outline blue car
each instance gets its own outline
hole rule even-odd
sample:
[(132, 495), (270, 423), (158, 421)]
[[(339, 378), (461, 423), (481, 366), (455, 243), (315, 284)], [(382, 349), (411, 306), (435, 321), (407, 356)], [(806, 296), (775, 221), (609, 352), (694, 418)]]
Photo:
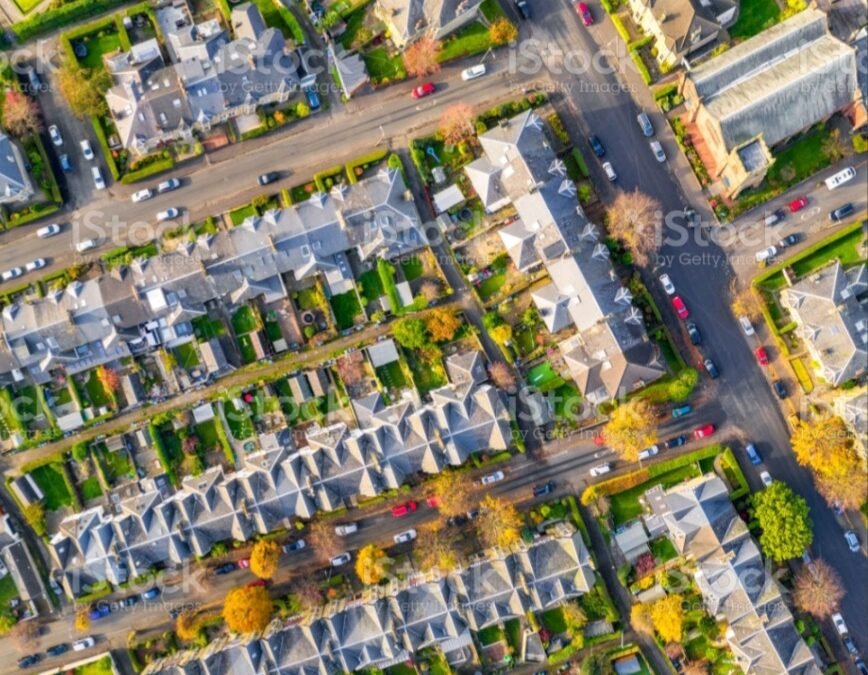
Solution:
[(664, 443), (664, 447), (667, 449), (683, 446), (687, 443), (687, 436), (683, 434), (672, 438), (668, 440)]
[(151, 600), (157, 598), (160, 594), (160, 590), (156, 587), (152, 587), (154, 588), (149, 589), (141, 594), (142, 600)]
[(316, 92), (312, 89), (307, 88), (309, 89), (305, 89), (305, 95), (307, 99), (309, 106), (312, 111), (320, 108), (320, 101)]
[(73, 168), (69, 158), (68, 154), (62, 154), (59, 159), (60, 161), (61, 167), (64, 173), (68, 173), (72, 172)]
[(692, 411), (692, 407), (689, 405), (683, 405), (678, 407), (677, 407), (672, 410), (672, 417), (677, 418), (688, 414)]
[(748, 457), (750, 462), (754, 465), (758, 465), (762, 463), (762, 459), (758, 452), (753, 444), (749, 444), (745, 447), (745, 451)]
[(111, 609), (108, 604), (102, 603), (94, 606), (90, 609), (88, 616), (90, 620), (98, 620), (107, 616), (111, 613)]

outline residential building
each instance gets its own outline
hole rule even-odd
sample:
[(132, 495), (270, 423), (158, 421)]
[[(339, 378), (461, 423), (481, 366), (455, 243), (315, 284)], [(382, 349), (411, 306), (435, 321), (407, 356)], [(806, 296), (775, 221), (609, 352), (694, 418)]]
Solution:
[(853, 436), (855, 445), (864, 458), (868, 458), (868, 387), (864, 386), (854, 391), (843, 393), (834, 399), (834, 412), (843, 420)]
[(42, 609), (53, 610), (47, 597), (46, 590), (34, 561), (26, 543), (19, 534), (13, 523), (9, 514), (0, 513), (0, 559), (5, 570), (11, 577), (14, 582), (20, 598), (27, 607), (30, 615), (35, 616)]
[(654, 511), (664, 519), (671, 539), (679, 553), (693, 560), (697, 566), (694, 576), (709, 614), (726, 625), (726, 638), (740, 668), (749, 675), (763, 675), (769, 673), (790, 673), (800, 675), (817, 675), (821, 672), (810, 649), (798, 633), (778, 582), (764, 564), (759, 548), (729, 499), (728, 488), (718, 476), (709, 473), (665, 491), (660, 485), (645, 493)]
[(739, 5), (737, 0), (629, 0), (628, 5), (634, 22), (648, 35), (652, 36), (658, 62), (668, 69), (707, 50), (718, 42), (722, 32), (737, 20)]
[(483, 0), (377, 0), (375, 7), (376, 14), (387, 26), (390, 37), (395, 46), (402, 49), (409, 43), (423, 35), (427, 35), (439, 40), (483, 16), (480, 9)]
[(680, 89), (687, 109), (686, 120), (703, 139), (714, 165), (707, 167), (713, 179), (722, 181), (726, 196), (734, 197), (747, 188), (759, 185), (773, 162), (771, 150), (802, 132), (861, 101), (855, 49), (831, 35), (827, 23), (827, 15), (819, 9), (809, 8), (685, 72), (680, 82)]
[(7, 204), (11, 205), (22, 204), (34, 197), (34, 190), (23, 155), (16, 142), (0, 128), (0, 204)]
[(798, 325), (797, 332), (804, 342), (811, 356), (817, 374), (834, 387), (865, 373), (868, 361), (868, 272), (865, 263), (845, 270), (839, 261), (835, 261), (799, 281), (781, 292), (781, 301)]

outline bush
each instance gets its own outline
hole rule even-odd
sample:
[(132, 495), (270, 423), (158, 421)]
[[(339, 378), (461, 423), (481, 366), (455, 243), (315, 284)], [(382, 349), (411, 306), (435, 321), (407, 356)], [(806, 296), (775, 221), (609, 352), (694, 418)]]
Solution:
[(125, 0), (74, 0), (41, 12), (36, 13), (24, 20), (14, 24), (11, 29), (20, 42), (24, 42), (35, 36), (91, 17), (123, 4)]
[(630, 55), (636, 66), (641, 78), (646, 85), (650, 85), (653, 81), (651, 74), (638, 51), (634, 49), (630, 51)]
[(852, 147), (856, 153), (863, 153), (868, 151), (868, 139), (861, 135), (854, 135), (852, 138)]
[(156, 160), (147, 162), (142, 167), (128, 172), (121, 179), (122, 184), (131, 184), (152, 176), (169, 170), (173, 168), (175, 164), (174, 159), (170, 156), (165, 157), (161, 156)]
[(629, 33), (619, 16), (613, 15), (611, 19), (614, 26), (619, 35), (626, 44), (630, 43), (630, 38)]

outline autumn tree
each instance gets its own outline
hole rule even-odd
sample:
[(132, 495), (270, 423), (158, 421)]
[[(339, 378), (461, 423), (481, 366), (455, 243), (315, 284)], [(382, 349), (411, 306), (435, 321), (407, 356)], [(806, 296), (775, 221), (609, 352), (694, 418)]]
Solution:
[(760, 306), (754, 293), (750, 286), (739, 289), (737, 280), (734, 277), (730, 285), (730, 299), (731, 297), (730, 309), (735, 317), (740, 317), (745, 316), (752, 321), (758, 320), (761, 316)]
[(581, 633), (581, 629), (587, 624), (587, 618), (584, 612), (577, 602), (566, 602), (561, 608), (564, 619), (567, 625), (571, 628), (573, 633), (577, 632)]
[(39, 647), (40, 641), (41, 627), (36, 620), (31, 619), (19, 621), (11, 628), (10, 635), (20, 649), (26, 649), (31, 650), (35, 647)]
[(342, 552), (342, 547), (334, 531), (333, 527), (323, 520), (314, 520), (310, 526), (308, 538), (313, 549), (317, 557), (321, 562), (325, 563), (338, 554)]
[(582, 660), (579, 672), (582, 675), (611, 675), (615, 672), (611, 662), (611, 658), (603, 651), (598, 651), (590, 654)]
[(507, 342), (511, 341), (513, 333), (512, 328), (509, 324), (503, 323), (489, 329), (489, 335), (495, 342), (501, 345), (505, 345)]
[(100, 68), (91, 70), (82, 68), (76, 64), (66, 63), (58, 71), (58, 86), (73, 113), (79, 118), (104, 115), (107, 111), (107, 107), (104, 94), (111, 85), (111, 79), (108, 73), (104, 68)]
[(433, 280), (425, 280), (421, 285), (419, 291), (420, 295), (424, 297), (429, 304), (434, 301), (440, 296), (440, 286), (438, 282)]
[(437, 499), (439, 513), (444, 517), (449, 518), (463, 514), (472, 508), (473, 500), (473, 483), (466, 473), (447, 470), (435, 475), (428, 483), (432, 491), (432, 495)]
[(697, 660), (685, 663), (681, 672), (683, 675), (706, 675), (709, 671), (709, 663), (705, 660)]
[(188, 641), (196, 640), (200, 634), (202, 626), (201, 619), (198, 613), (194, 610), (185, 610), (178, 615), (175, 624), (175, 630), (176, 634), (181, 640)]
[(355, 568), (358, 577), (365, 585), (374, 585), (380, 583), (387, 575), (391, 566), (392, 561), (382, 549), (373, 544), (368, 544), (359, 550), (356, 561)]
[(639, 452), (655, 443), (657, 438), (654, 415), (650, 405), (646, 400), (639, 398), (634, 398), (620, 405), (613, 410), (608, 421), (603, 429), (602, 435), (608, 445), (624, 460), (630, 462), (637, 461)]
[(302, 611), (309, 613), (323, 604), (324, 597), (318, 583), (312, 577), (306, 576), (299, 579), (293, 586), (292, 591)]
[(42, 536), (46, 533), (45, 510), (44, 506), (42, 502), (32, 502), (22, 508), (22, 515), (28, 524), (37, 536)]
[(109, 392), (114, 392), (118, 390), (120, 381), (117, 371), (104, 365), (100, 365), (96, 370), (98, 380), (104, 389)]
[(198, 436), (194, 435), (190, 435), (183, 439), (182, 444), (182, 451), (186, 454), (190, 454), (194, 453), (198, 450), (199, 440)]
[(488, 368), (489, 376), (496, 386), (501, 389), (506, 391), (510, 391), (514, 390), (517, 384), (517, 379), (512, 369), (504, 361), (495, 361)]
[(658, 600), (651, 605), (650, 616), (657, 634), (666, 642), (679, 642), (682, 638), (684, 614), (682, 596), (678, 594), (672, 594)]
[(7, 611), (0, 612), (0, 636), (6, 636), (17, 624), (17, 619)]
[(75, 617), (74, 624), (76, 630), (83, 633), (88, 631), (91, 625), (88, 609), (86, 607), (81, 609), (77, 610)]
[(630, 620), (633, 627), (637, 632), (647, 635), (653, 635), (654, 631), (654, 625), (651, 616), (651, 604), (637, 603), (632, 606)]
[(520, 531), (524, 524), (521, 516), (513, 504), (489, 494), (484, 497), (479, 507), (479, 515), (476, 520), (476, 529), (478, 537), (484, 548), (497, 546), (503, 548), (507, 548), (518, 542), (520, 538)]
[(493, 22), (489, 28), (489, 38), (494, 45), (499, 46), (514, 42), (518, 39), (518, 30), (516, 26), (505, 17), (500, 17)]
[(843, 597), (844, 593), (840, 578), (831, 566), (821, 560), (816, 559), (812, 566), (806, 565), (802, 566), (796, 575), (793, 592), (793, 600), (797, 608), (821, 619), (825, 619), (838, 610), (840, 601)]
[(2, 111), (3, 125), (12, 135), (19, 137), (40, 132), (42, 125), (37, 105), (32, 99), (25, 95), (12, 89), (7, 89)]
[(440, 71), (440, 66), (438, 58), (442, 47), (441, 42), (429, 36), (424, 36), (414, 42), (404, 50), (403, 58), (405, 70), (410, 77), (421, 77)]
[(448, 144), (455, 145), (474, 137), (475, 131), (473, 110), (468, 104), (460, 102), (452, 105), (444, 110), (440, 120), (439, 129), (444, 141)]
[(438, 568), (442, 573), (447, 573), (457, 568), (459, 563), (458, 544), (458, 534), (452, 529), (448, 529), (435, 522), (421, 527), (414, 548), (414, 552), (420, 568), (424, 570)]
[(801, 556), (813, 540), (812, 525), (807, 502), (782, 481), (775, 481), (768, 487), (753, 495), (754, 514), (762, 530), (759, 541), (765, 555), (778, 562)]
[(430, 340), (425, 321), (419, 318), (409, 317), (400, 320), (393, 326), (393, 335), (396, 341), (403, 346), (410, 349), (420, 348), (426, 346)]
[(643, 266), (648, 264), (650, 255), (656, 251), (659, 246), (658, 228), (661, 219), (662, 207), (656, 199), (638, 190), (630, 192), (619, 192), (606, 211), (606, 222), (609, 235), (622, 242), (632, 255), (634, 262)]
[(260, 586), (244, 586), (231, 590), (225, 597), (222, 615), (228, 627), (232, 632), (244, 634), (259, 632), (265, 629), (271, 619), (273, 611), (272, 601), (266, 589)]
[(281, 553), (281, 549), (279, 544), (272, 540), (261, 540), (256, 542), (252, 550), (250, 558), (250, 570), (258, 577), (264, 579), (271, 579), (277, 571), (279, 558)]
[(436, 342), (445, 342), (451, 340), (463, 323), (458, 317), (455, 311), (440, 307), (429, 312), (425, 320), (425, 324), (431, 339)]

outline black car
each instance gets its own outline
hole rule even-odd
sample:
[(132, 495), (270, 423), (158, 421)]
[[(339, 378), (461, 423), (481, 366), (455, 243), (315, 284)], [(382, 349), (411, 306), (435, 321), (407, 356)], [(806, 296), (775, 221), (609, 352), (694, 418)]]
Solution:
[(531, 13), (528, 1), (526, 0), (515, 0), (515, 5), (517, 10), (521, 15), (523, 19), (527, 20), (531, 20)]
[(786, 248), (795, 245), (799, 240), (799, 236), (796, 234), (791, 234), (778, 242), (778, 248)]
[(468, 518), (463, 515), (459, 515), (448, 518), (446, 522), (447, 526), (460, 526), (465, 524), (468, 522)]
[(32, 654), (23, 657), (18, 660), (18, 667), (24, 669), (33, 666), (41, 660), (41, 654)]
[(46, 649), (46, 654), (50, 657), (55, 657), (63, 654), (70, 649), (69, 645), (65, 643), (61, 643), (53, 646)]
[(685, 445), (687, 441), (687, 436), (682, 434), (665, 441), (664, 446), (667, 449), (678, 447)]
[(533, 496), (538, 497), (549, 494), (554, 491), (556, 484), (554, 480), (552, 480), (540, 485), (534, 486), (533, 491)]
[(843, 638), (843, 643), (845, 647), (850, 654), (855, 656), (859, 654), (858, 648), (856, 646), (852, 638), (850, 637)]
[(855, 212), (855, 208), (852, 203), (848, 203), (834, 210), (830, 214), (830, 219), (836, 222), (840, 221), (850, 216)]
[(775, 391), (777, 395), (781, 399), (786, 399), (788, 394), (785, 384), (780, 380), (774, 380), (773, 385)]
[(276, 171), (272, 171), (261, 175), (258, 178), (258, 183), (263, 186), (270, 184), (276, 181), (280, 178), (280, 173)]
[(857, 669), (861, 675), (868, 675), (868, 667), (860, 657), (855, 660), (855, 665)]
[(704, 366), (707, 372), (712, 379), (717, 379), (719, 376), (719, 372), (714, 362), (709, 358), (704, 359)]
[(702, 338), (697, 326), (694, 322), (687, 322), (687, 329), (690, 341), (693, 345), (697, 345), (701, 344)]
[(605, 148), (599, 138), (595, 135), (588, 136), (588, 141), (593, 151), (596, 156), (602, 158), (605, 154)]
[(214, 568), (214, 575), (223, 575), (231, 573), (237, 569), (236, 565), (232, 562), (228, 562)]

